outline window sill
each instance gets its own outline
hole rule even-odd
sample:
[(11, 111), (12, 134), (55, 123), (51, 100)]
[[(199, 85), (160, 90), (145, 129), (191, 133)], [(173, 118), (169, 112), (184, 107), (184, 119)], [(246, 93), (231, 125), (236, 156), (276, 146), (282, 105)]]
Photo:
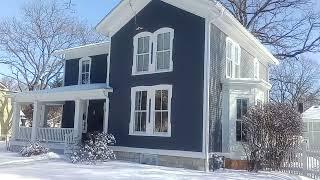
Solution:
[(129, 136), (137, 136), (152, 137), (169, 137), (167, 138), (171, 137), (171, 134), (167, 133), (163, 134), (162, 133), (150, 134), (142, 133), (138, 133), (134, 132), (136, 133), (129, 133)]
[(166, 73), (173, 72), (173, 70), (171, 69), (167, 70), (155, 71), (142, 72), (140, 73), (134, 72), (132, 74), (132, 76), (146, 75), (155, 74)]

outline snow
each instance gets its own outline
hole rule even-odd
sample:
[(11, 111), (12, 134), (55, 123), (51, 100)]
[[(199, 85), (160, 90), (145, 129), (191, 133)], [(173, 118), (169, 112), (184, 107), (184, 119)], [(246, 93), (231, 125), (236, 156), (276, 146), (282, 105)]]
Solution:
[(199, 171), (195, 171), (182, 169), (163, 167), (145, 165), (116, 161), (111, 161), (106, 163), (95, 165), (90, 165), (72, 164), (65, 161), (59, 156), (53, 153), (50, 153), (46, 155), (29, 158), (18, 157), (18, 154), (5, 152), (4, 147), (4, 143), (0, 143), (0, 179), (21, 180), (43, 180), (41, 179), (50, 180), (60, 179), (77, 180), (86, 179), (98, 180), (102, 179), (123, 180), (127, 179), (134, 180), (141, 180), (145, 179), (152, 180), (160, 180), (164, 179), (173, 180), (219, 180), (223, 179), (230, 180), (245, 180), (249, 179), (254, 180), (308, 180), (308, 178), (300, 177), (282, 173), (273, 172), (250, 173), (245, 171), (225, 170), (220, 170), (216, 172), (206, 173)]

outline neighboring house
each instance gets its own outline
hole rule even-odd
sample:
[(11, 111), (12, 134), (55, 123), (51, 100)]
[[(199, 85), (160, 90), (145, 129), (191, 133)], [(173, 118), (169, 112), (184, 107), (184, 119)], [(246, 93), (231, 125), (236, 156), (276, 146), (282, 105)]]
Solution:
[[(123, 0), (97, 25), (97, 31), (109, 37), (111, 41), (68, 49), (56, 53), (65, 57), (65, 70), (64, 87), (55, 89), (15, 94), (15, 114), (18, 114), (21, 103), (34, 103), (33, 128), (18, 127), (19, 117), (15, 118), (15, 135), (11, 144), (18, 146), (29, 140), (38, 140), (46, 142), (50, 147), (63, 150), (65, 141), (70, 144), (87, 132), (102, 131), (113, 134), (118, 142), (114, 148), (118, 159), (127, 160), (143, 163), (198, 169), (208, 168), (208, 161), (210, 153), (220, 153), (235, 159), (241, 158), (242, 148), (241, 144), (245, 139), (242, 129), (241, 117), (251, 105), (267, 102), (270, 88), (268, 69), (271, 64), (278, 64), (278, 60), (222, 6), (209, 0)], [(43, 128), (46, 104), (64, 104), (62, 128)]]
[(302, 118), (304, 123), (304, 138), (306, 141), (308, 145), (308, 148), (312, 150), (320, 150), (320, 110), (320, 106), (313, 106), (307, 110), (302, 114)]
[(9, 133), (11, 126), (12, 111), (11, 102), (8, 96), (9, 95), (9, 91), (8, 90), (4, 85), (0, 83), (0, 140), (2, 140), (6, 138), (9, 134)]

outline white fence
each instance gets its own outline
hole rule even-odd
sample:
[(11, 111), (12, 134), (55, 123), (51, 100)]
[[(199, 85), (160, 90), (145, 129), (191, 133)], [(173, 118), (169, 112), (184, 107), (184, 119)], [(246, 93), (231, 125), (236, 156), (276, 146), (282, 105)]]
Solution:
[(303, 145), (303, 146), (302, 150), (299, 150), (295, 152), (291, 152), (286, 158), (283, 164), (283, 166), (282, 171), (288, 173), (301, 175), (316, 179), (320, 179), (320, 151), (312, 151), (307, 149), (306, 145)]
[(19, 127), (19, 132), (17, 134), (17, 138), (15, 139), (22, 140), (26, 140), (24, 141), (31, 140), (32, 128), (30, 127)]
[(66, 140), (66, 136), (73, 133), (74, 131), (74, 129), (72, 128), (38, 128), (37, 133), (37, 139), (38, 141), (49, 142), (60, 143), (64, 143)]

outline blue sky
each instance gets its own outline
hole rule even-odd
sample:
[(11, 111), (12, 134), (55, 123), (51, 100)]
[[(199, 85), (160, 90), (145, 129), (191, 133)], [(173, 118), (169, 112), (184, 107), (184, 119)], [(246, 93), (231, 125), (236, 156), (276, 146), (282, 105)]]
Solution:
[[(73, 0), (74, 5), (73, 8), (75, 11), (75, 15), (86, 21), (91, 25), (94, 26), (98, 24), (109, 11), (118, 4), (120, 0)], [(1, 0), (2, 5), (0, 8), (0, 19), (10, 17), (17, 16), (19, 13), (21, 7), (24, 3), (28, 3), (28, 1), (33, 1), (31, 0)], [(309, 57), (316, 60), (320, 60), (320, 55), (318, 55), (310, 54)], [(9, 69), (4, 66), (5, 65), (0, 65), (0, 72), (6, 72), (9, 71), (5, 69)], [(320, 10), (320, 2), (319, 0), (315, 0), (316, 4), (316, 10)], [(58, 0), (62, 3), (68, 2), (70, 0)]]

